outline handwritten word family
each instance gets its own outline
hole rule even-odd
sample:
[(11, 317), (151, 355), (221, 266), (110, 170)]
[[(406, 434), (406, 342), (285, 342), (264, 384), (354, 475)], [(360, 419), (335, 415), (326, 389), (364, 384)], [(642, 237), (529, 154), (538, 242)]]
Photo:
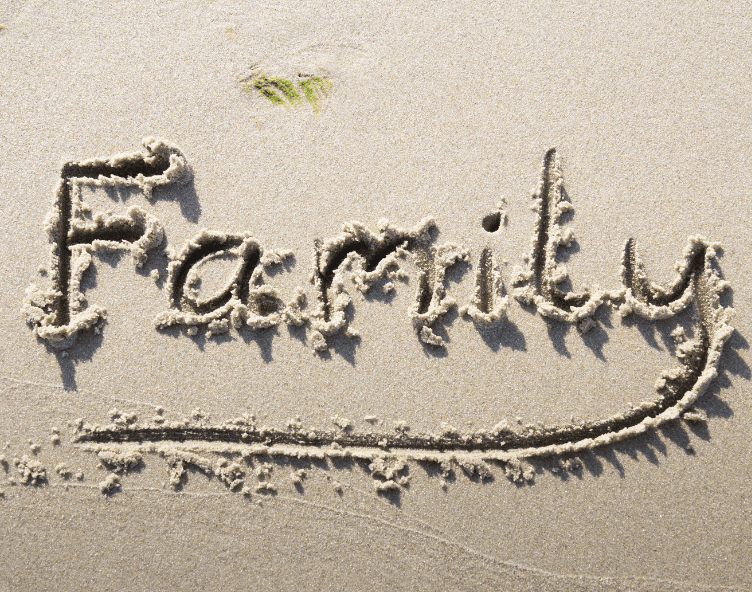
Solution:
[[(499, 262), (490, 248), (478, 253), (473, 297), (461, 306), (446, 293), (447, 269), (471, 258), (468, 250), (454, 243), (435, 244), (436, 222), (429, 217), (406, 229), (381, 221), (375, 233), (356, 221), (346, 224), (339, 235), (314, 242), (311, 281), (316, 302), (309, 307), (302, 287), (285, 303), (265, 272), (273, 266), (283, 266), (293, 253), (264, 246), (249, 233), (231, 233), (203, 230), (176, 252), (171, 252), (166, 286), (170, 306), (153, 320), (158, 329), (181, 326), (188, 335), (197, 335), (200, 328), (211, 335), (246, 326), (259, 330), (284, 323), (307, 328), (310, 345), (318, 352), (326, 351), (333, 335), (356, 336), (346, 314), (353, 288), (366, 292), (378, 282), (386, 292), (394, 289), (393, 281), (410, 278), (402, 263), (409, 259), (417, 277), (417, 293), (407, 314), (425, 348), (445, 346), (433, 328), (454, 307), (481, 330), (494, 327), (503, 332), (511, 297), (552, 322), (575, 324), (584, 332), (595, 324), (592, 317), (601, 306), (613, 307), (621, 316), (635, 315), (651, 323), (691, 310), (691, 328), (678, 324), (672, 335), (679, 367), (663, 371), (654, 386), (658, 397), (606, 419), (520, 431), (507, 424), (471, 435), (397, 435), (351, 434), (348, 441), (330, 433), (275, 431), (219, 426), (209, 436), (225, 442), (250, 441), (285, 446), (339, 444), (354, 447), (382, 446), (428, 451), (474, 450), (500, 460), (581, 450), (635, 435), (687, 413), (715, 377), (724, 344), (734, 330), (729, 324), (733, 310), (720, 304), (720, 294), (729, 286), (721, 277), (717, 257), (718, 245), (698, 236), (690, 237), (676, 267), (677, 276), (666, 288), (649, 282), (634, 239), (627, 240), (621, 261), (622, 287), (609, 291), (596, 287), (576, 293), (564, 289), (567, 272), (558, 255), (574, 239), (570, 230), (563, 228), (562, 214), (572, 209), (564, 191), (561, 165), (553, 148), (544, 155), (539, 184), (532, 195), (537, 216), (530, 254), (514, 274), (509, 293), (505, 293)], [(166, 231), (160, 220), (139, 206), (131, 206), (125, 214), (95, 213), (83, 198), (83, 187), (140, 189), (150, 201), (159, 187), (188, 182), (192, 173), (181, 150), (168, 142), (147, 137), (142, 152), (64, 164), (46, 225), (51, 245), (49, 267), (51, 287), (29, 287), (22, 312), (38, 337), (60, 350), (71, 347), (80, 333), (100, 329), (107, 311), (86, 301), (82, 280), (96, 252), (129, 251), (136, 267), (144, 266), (148, 253), (163, 246)], [(215, 259), (237, 262), (222, 288), (207, 297), (200, 295), (201, 267)], [(127, 441), (202, 438), (207, 434), (173, 433), (160, 425), (127, 432)], [(124, 437), (121, 429), (104, 428), (81, 436), (81, 441), (117, 442)], [(496, 231), (505, 215), (501, 207), (482, 221), (485, 230)]]
[[(544, 155), (539, 185), (533, 195), (537, 220), (530, 256), (514, 276), (509, 296), (505, 293), (498, 259), (489, 248), (479, 253), (474, 297), (462, 306), (446, 294), (446, 270), (462, 261), (470, 261), (470, 251), (454, 243), (434, 244), (436, 222), (430, 217), (405, 230), (381, 220), (376, 233), (357, 222), (346, 223), (340, 235), (315, 242), (311, 279), (317, 300), (309, 310), (303, 288), (298, 288), (290, 301), (284, 303), (275, 287), (265, 282), (264, 271), (293, 256), (293, 252), (265, 247), (250, 234), (202, 230), (171, 257), (166, 285), (171, 306), (154, 320), (155, 327), (183, 326), (189, 335), (196, 335), (201, 326), (210, 336), (246, 325), (259, 330), (283, 323), (310, 327), (310, 342), (315, 351), (327, 350), (329, 337), (338, 333), (351, 337), (358, 333), (349, 325), (346, 312), (351, 300), (346, 279), (365, 292), (380, 280), (387, 291), (395, 289), (392, 281), (409, 277), (400, 262), (410, 257), (417, 272), (417, 293), (408, 314), (422, 343), (443, 348), (444, 342), (433, 330), (434, 324), (455, 307), (482, 329), (505, 321), (510, 295), (550, 320), (577, 324), (582, 331), (593, 325), (592, 317), (600, 306), (614, 306), (623, 316), (633, 313), (650, 320), (665, 319), (696, 303), (706, 347), (714, 337), (714, 325), (724, 325), (731, 311), (720, 306), (717, 298), (726, 285), (717, 272), (716, 246), (701, 237), (690, 237), (677, 268), (678, 276), (667, 289), (649, 282), (632, 238), (626, 243), (622, 260), (622, 288), (608, 292), (596, 287), (578, 294), (560, 289), (568, 273), (556, 255), (574, 239), (571, 230), (563, 228), (561, 216), (573, 208), (564, 195), (561, 165), (554, 149)], [(81, 282), (95, 252), (129, 251), (136, 267), (143, 266), (149, 251), (163, 247), (165, 230), (160, 220), (139, 206), (130, 207), (124, 215), (94, 213), (83, 197), (82, 187), (138, 187), (149, 200), (157, 188), (189, 181), (192, 173), (182, 150), (167, 142), (147, 137), (142, 152), (64, 164), (55, 193), (53, 209), (45, 222), (51, 245), (49, 266), (51, 286), (43, 290), (32, 284), (28, 291), (23, 313), (37, 335), (59, 349), (70, 347), (80, 333), (102, 325), (107, 311), (86, 301)], [(230, 257), (238, 263), (222, 289), (204, 299), (194, 289), (200, 265), (219, 257)]]

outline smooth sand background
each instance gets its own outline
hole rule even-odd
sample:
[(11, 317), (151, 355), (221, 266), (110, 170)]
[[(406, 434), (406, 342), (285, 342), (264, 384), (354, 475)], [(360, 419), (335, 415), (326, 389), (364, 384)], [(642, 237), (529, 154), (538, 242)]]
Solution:
[[(243, 5), (166, 2), (56, 5), (13, 1), (0, 3), (0, 145), (2, 388), (0, 439), (8, 458), (29, 454), (29, 440), (43, 446), (38, 456), (51, 473), (44, 487), (9, 486), (2, 472), (0, 589), (307, 589), (749, 589), (752, 408), (749, 403), (751, 114), (750, 10), (725, 3), (685, 4), (520, 4), (347, 3)], [(361, 418), (376, 414), (387, 431), (395, 420), (406, 420), (415, 431), (431, 431), (445, 421), (467, 431), (519, 416), (530, 422), (603, 417), (649, 397), (659, 369), (674, 365), (659, 331), (612, 322), (581, 338), (513, 305), (508, 331), (485, 340), (461, 317), (445, 326), (446, 356), (420, 346), (405, 312), (414, 295), (414, 278), (388, 303), (356, 297), (357, 345), (342, 339), (324, 359), (284, 327), (264, 335), (246, 331), (208, 340), (153, 329), (152, 320), (169, 302), (147, 272), (167, 264), (157, 256), (138, 274), (125, 255), (97, 258), (86, 296), (110, 311), (102, 336), (82, 339), (65, 359), (35, 339), (19, 312), (26, 289), (47, 261), (48, 243), (43, 228), (62, 162), (135, 151), (147, 134), (181, 146), (196, 176), (191, 186), (160, 191), (151, 205), (139, 193), (95, 192), (89, 200), (102, 211), (140, 204), (165, 222), (169, 247), (178, 249), (202, 228), (252, 232), (265, 246), (295, 250), (295, 265), (277, 284), (288, 297), (307, 280), (314, 239), (336, 236), (344, 222), (358, 219), (373, 229), (380, 217), (407, 228), (428, 214), (436, 217), (443, 241), (462, 243), (476, 256), (486, 244), (507, 260), (505, 281), (529, 249), (535, 216), (528, 208), (544, 152), (555, 145), (561, 155), (580, 248), (568, 262), (573, 282), (618, 287), (620, 252), (627, 237), (637, 238), (651, 278), (666, 283), (689, 235), (701, 234), (724, 245), (722, 268), (734, 291), (723, 300), (737, 310), (717, 379), (701, 403), (711, 419), (695, 431), (682, 423), (582, 457), (585, 470), (564, 480), (540, 461), (534, 484), (515, 487), (495, 468), (493, 482), (476, 483), (459, 474), (445, 491), (435, 470), (410, 465), (411, 485), (396, 496), (380, 497), (360, 465), (313, 466), (302, 494), (288, 481), (289, 465), (274, 469), (279, 493), (259, 505), (195, 473), (179, 494), (165, 488), (166, 464), (155, 455), (111, 497), (101, 495), (95, 457), (72, 446), (66, 423), (78, 417), (102, 423), (113, 406), (149, 418), (158, 404), (177, 418), (199, 405), (218, 421), (252, 410), (267, 424), (280, 426), (297, 414), (310, 426), (330, 426), (333, 414), (351, 418), (358, 430), (373, 429)], [(320, 109), (277, 107), (237, 84), (255, 63), (280, 76), (315, 67), (329, 71), (334, 89)], [(508, 199), (509, 225), (491, 237), (479, 221), (504, 196)], [(84, 470), (86, 479), (68, 490), (52, 469), (59, 461)], [(462, 304), (473, 290), (471, 269), (451, 286)], [(63, 429), (62, 445), (50, 445), (51, 427)]]

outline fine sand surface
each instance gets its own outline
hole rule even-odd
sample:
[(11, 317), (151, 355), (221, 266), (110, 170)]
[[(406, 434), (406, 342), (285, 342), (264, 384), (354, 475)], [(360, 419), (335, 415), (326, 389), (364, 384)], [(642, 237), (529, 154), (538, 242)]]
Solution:
[(752, 333), (752, 103), (752, 12), (741, 3), (590, 4), (390, 3), (67, 3), (64, 9), (47, 3), (0, 0), (0, 274), (0, 393), (0, 590), (541, 590), (751, 590), (752, 468), (749, 337)]

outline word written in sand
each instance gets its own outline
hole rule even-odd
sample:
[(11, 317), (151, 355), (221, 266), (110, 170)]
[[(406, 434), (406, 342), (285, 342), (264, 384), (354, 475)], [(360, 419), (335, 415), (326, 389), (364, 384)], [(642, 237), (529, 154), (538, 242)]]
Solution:
[[(242, 424), (167, 427), (163, 424), (93, 427), (80, 433), (77, 440), (98, 445), (137, 444), (148, 448), (161, 441), (197, 441), (262, 450), (267, 454), (299, 454), (323, 447), (344, 447), (349, 455), (372, 458), (386, 450), (400, 450), (412, 458), (440, 459), (441, 455), (471, 454), (504, 462), (525, 457), (575, 452), (635, 435), (687, 413), (715, 377), (723, 346), (733, 330), (729, 325), (732, 311), (720, 305), (719, 295), (729, 285), (720, 277), (717, 253), (719, 246), (701, 237), (690, 237), (678, 264), (676, 279), (666, 288), (649, 282), (634, 239), (627, 240), (622, 257), (622, 287), (608, 292), (598, 287), (575, 293), (561, 289), (568, 272), (556, 256), (573, 238), (572, 231), (563, 228), (562, 215), (573, 208), (565, 196), (560, 162), (554, 149), (545, 153), (538, 186), (533, 195), (537, 217), (530, 255), (512, 282), (511, 296), (552, 322), (575, 324), (583, 332), (594, 326), (593, 316), (602, 305), (614, 308), (622, 317), (636, 315), (650, 322), (671, 318), (690, 308), (693, 312), (691, 339), (682, 331), (674, 331), (679, 368), (664, 371), (656, 383), (656, 397), (613, 417), (568, 425), (516, 427), (504, 421), (489, 429), (463, 435), (449, 429), (440, 434), (387, 434), (263, 428)], [(317, 304), (308, 312), (303, 288), (298, 288), (293, 298), (285, 304), (274, 287), (263, 283), (265, 268), (283, 263), (293, 253), (264, 247), (248, 233), (201, 232), (172, 257), (166, 284), (172, 307), (155, 318), (156, 327), (182, 326), (193, 336), (201, 324), (211, 336), (244, 325), (258, 330), (284, 323), (310, 327), (310, 342), (316, 351), (327, 350), (329, 338), (338, 333), (353, 337), (345, 312), (351, 301), (344, 279), (351, 277), (358, 289), (367, 290), (378, 280), (387, 280), (386, 289), (394, 289), (391, 280), (405, 277), (399, 262), (410, 257), (418, 270), (417, 293), (408, 313), (419, 339), (429, 348), (445, 345), (431, 327), (457, 304), (444, 289), (446, 269), (470, 257), (469, 251), (454, 243), (433, 245), (434, 220), (427, 217), (409, 230), (383, 222), (375, 233), (355, 221), (345, 225), (340, 235), (315, 242), (311, 277)], [(87, 304), (81, 289), (81, 277), (91, 263), (93, 251), (129, 250), (136, 267), (143, 264), (148, 250), (160, 247), (164, 236), (163, 224), (144, 210), (132, 206), (125, 215), (93, 215), (81, 196), (82, 185), (139, 187), (150, 198), (155, 187), (187, 181), (191, 172), (181, 151), (169, 143), (149, 138), (144, 141), (145, 152), (64, 165), (46, 227), (52, 244), (50, 262), (52, 286), (47, 291), (31, 286), (23, 311), (39, 337), (57, 347), (70, 347), (78, 334), (101, 324), (105, 310)], [(475, 294), (459, 311), (481, 329), (498, 326), (505, 319), (510, 296), (505, 294), (497, 259), (491, 249), (483, 249), (478, 259)], [(223, 289), (201, 300), (192, 289), (196, 266), (214, 257), (232, 255), (239, 263)], [(502, 203), (498, 211), (482, 221), (487, 231), (496, 231), (504, 219)]]

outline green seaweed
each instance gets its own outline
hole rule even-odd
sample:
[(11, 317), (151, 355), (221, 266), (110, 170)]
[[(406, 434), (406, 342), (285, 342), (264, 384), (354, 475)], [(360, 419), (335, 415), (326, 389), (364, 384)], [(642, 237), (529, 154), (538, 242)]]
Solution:
[[(256, 77), (253, 81), (251, 85), (274, 104), (284, 104), (284, 99), (276, 92), (275, 87), (270, 79), (263, 75)], [(250, 90), (249, 85), (245, 85), (247, 89)]]
[[(242, 84), (243, 88), (249, 92), (256, 90), (273, 103), (277, 105), (285, 105), (286, 101), (293, 105), (302, 102), (302, 97), (291, 80), (278, 77), (270, 78), (263, 74), (258, 74), (249, 81)], [(306, 76), (299, 80), (298, 85), (314, 111), (318, 113), (320, 96), (325, 96), (331, 87), (331, 83), (328, 79), (318, 76)]]
[(302, 100), (291, 81), (281, 78), (275, 78), (271, 80), (271, 84), (272, 84), (281, 91), (291, 104), (297, 102)]
[(311, 76), (302, 79), (299, 84), (305, 95), (308, 101), (311, 105), (314, 111), (318, 111), (318, 103), (319, 99), (318, 92), (325, 96), (331, 87), (331, 83), (328, 79), (317, 76)]
[(276, 104), (284, 104), (284, 100), (270, 87), (257, 87), (262, 94), (271, 101)]

